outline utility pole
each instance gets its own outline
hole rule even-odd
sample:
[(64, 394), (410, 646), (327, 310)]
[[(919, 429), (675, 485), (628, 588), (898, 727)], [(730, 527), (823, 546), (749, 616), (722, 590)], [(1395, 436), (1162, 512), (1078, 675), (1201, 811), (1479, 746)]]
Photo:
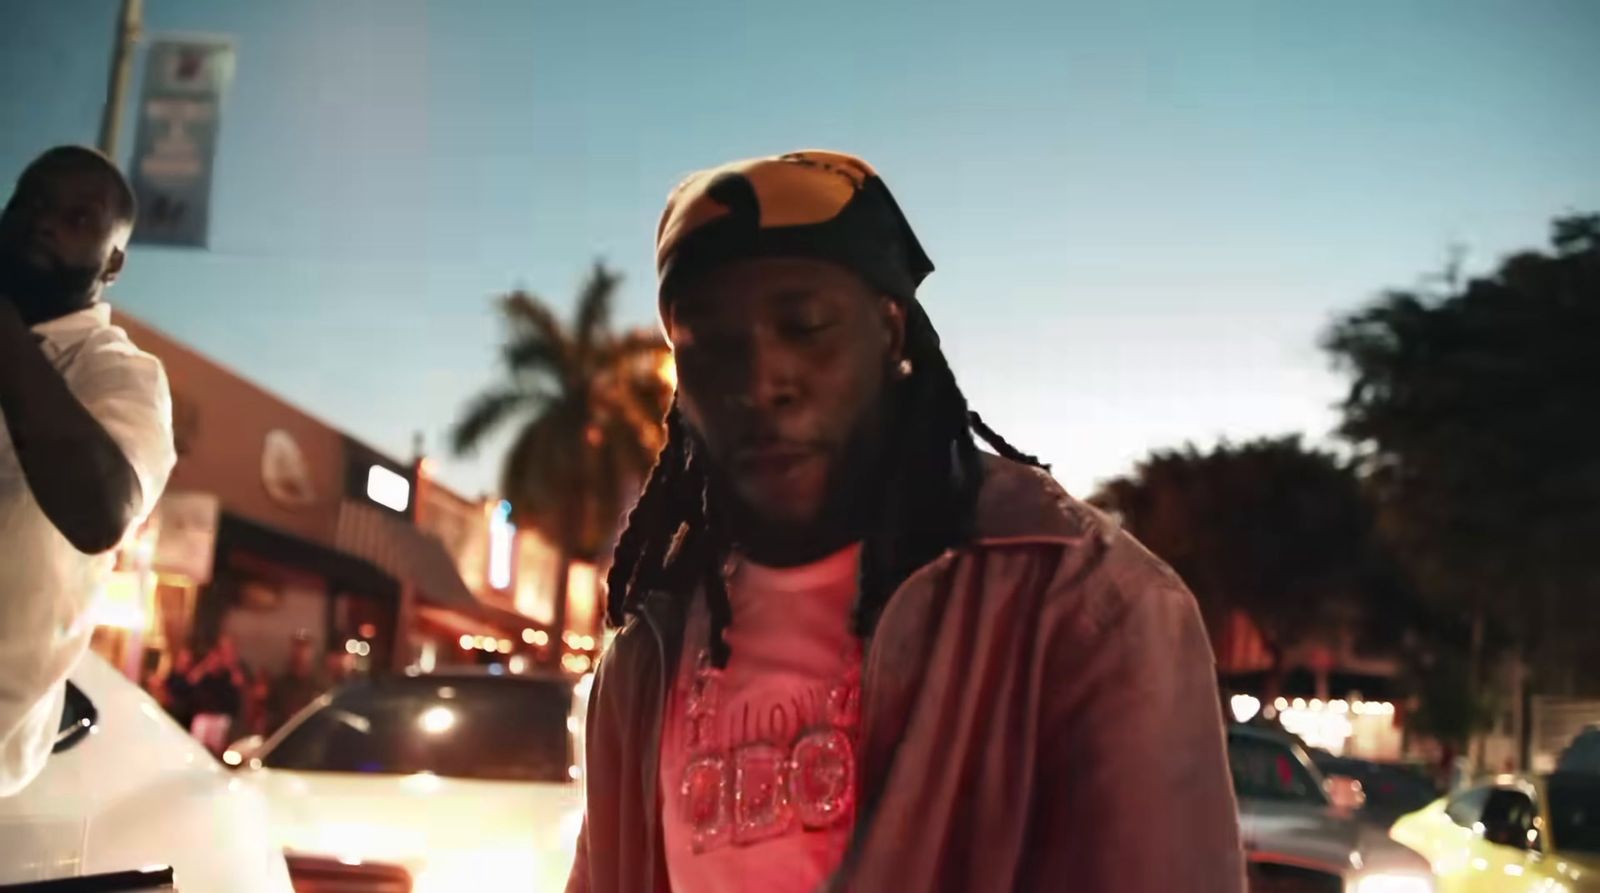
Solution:
[(100, 150), (115, 161), (121, 117), (132, 68), (133, 53), (142, 25), (142, 0), (122, 0), (108, 80), (106, 97), (97, 145)]

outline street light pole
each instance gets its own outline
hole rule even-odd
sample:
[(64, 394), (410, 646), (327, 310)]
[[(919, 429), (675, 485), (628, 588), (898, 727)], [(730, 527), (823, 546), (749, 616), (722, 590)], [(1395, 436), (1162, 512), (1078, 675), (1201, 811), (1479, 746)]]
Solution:
[(122, 111), (132, 68), (133, 52), (142, 23), (142, 0), (122, 0), (119, 20), (115, 40), (97, 146), (105, 154), (115, 160)]

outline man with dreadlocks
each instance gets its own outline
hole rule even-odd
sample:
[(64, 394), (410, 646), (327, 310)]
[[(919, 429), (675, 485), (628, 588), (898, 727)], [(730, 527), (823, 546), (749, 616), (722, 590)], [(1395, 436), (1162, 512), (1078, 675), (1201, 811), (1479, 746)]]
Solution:
[[(679, 392), (667, 419), (668, 440), (619, 541), (609, 579), (609, 621), (621, 627), (594, 680), (587, 738), (587, 813), (568, 890), (598, 893), (855, 890), (1241, 891), (1242, 859), (1211, 654), (1194, 601), (1176, 576), (1106, 518), (1067, 496), (1034, 459), (1015, 450), (969, 410), (914, 291), (933, 267), (881, 179), (860, 159), (815, 151), (734, 163), (692, 176), (672, 193), (658, 231), (659, 305), (679, 370)], [(999, 454), (980, 452), (974, 432)]]

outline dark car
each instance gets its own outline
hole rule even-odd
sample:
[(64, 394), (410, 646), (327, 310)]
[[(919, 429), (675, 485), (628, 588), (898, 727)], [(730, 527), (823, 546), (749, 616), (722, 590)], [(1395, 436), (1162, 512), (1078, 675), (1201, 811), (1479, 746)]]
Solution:
[(1337, 756), (1326, 751), (1314, 750), (1310, 754), (1314, 763), (1324, 775), (1348, 777), (1360, 781), (1366, 800), (1357, 816), (1386, 829), (1400, 817), (1422, 808), (1437, 799), (1442, 793), (1421, 771), (1408, 765)]
[(1596, 774), (1600, 776), (1600, 725), (1592, 725), (1580, 732), (1563, 752), (1558, 760), (1558, 771), (1562, 772)]

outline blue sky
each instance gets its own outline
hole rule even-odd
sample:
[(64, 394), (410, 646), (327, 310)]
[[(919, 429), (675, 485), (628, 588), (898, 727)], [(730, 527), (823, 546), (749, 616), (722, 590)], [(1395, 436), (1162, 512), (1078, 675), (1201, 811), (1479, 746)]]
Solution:
[[(494, 376), (493, 294), (521, 284), (566, 307), (589, 263), (601, 256), (626, 273), (621, 321), (653, 322), (651, 239), (665, 192), (688, 171), (733, 158), (817, 145), (861, 153), (886, 176), (939, 268), (922, 292), (971, 401), (1015, 443), (1043, 455), (1076, 492), (1123, 471), (1152, 447), (1299, 430), (1319, 439), (1330, 429), (1341, 382), (1315, 344), (1331, 316), (1440, 266), (1452, 242), (1467, 245), (1472, 270), (1543, 238), (1552, 214), (1600, 207), (1600, 120), (1592, 103), (1600, 72), (1600, 4), (1591, 2), (1107, 3), (876, 2), (716, 3), (340, 0), (145, 0), (148, 32), (228, 33), (239, 43), (237, 75), (224, 107), (209, 252), (139, 248), (113, 301), (328, 421), (402, 456), (419, 429), (437, 449), (462, 400)], [(0, 177), (9, 182), (35, 152), (57, 142), (95, 139), (117, 0), (0, 0)], [(443, 462), (447, 480), (468, 491), (493, 485), (494, 449), (475, 460)]]

